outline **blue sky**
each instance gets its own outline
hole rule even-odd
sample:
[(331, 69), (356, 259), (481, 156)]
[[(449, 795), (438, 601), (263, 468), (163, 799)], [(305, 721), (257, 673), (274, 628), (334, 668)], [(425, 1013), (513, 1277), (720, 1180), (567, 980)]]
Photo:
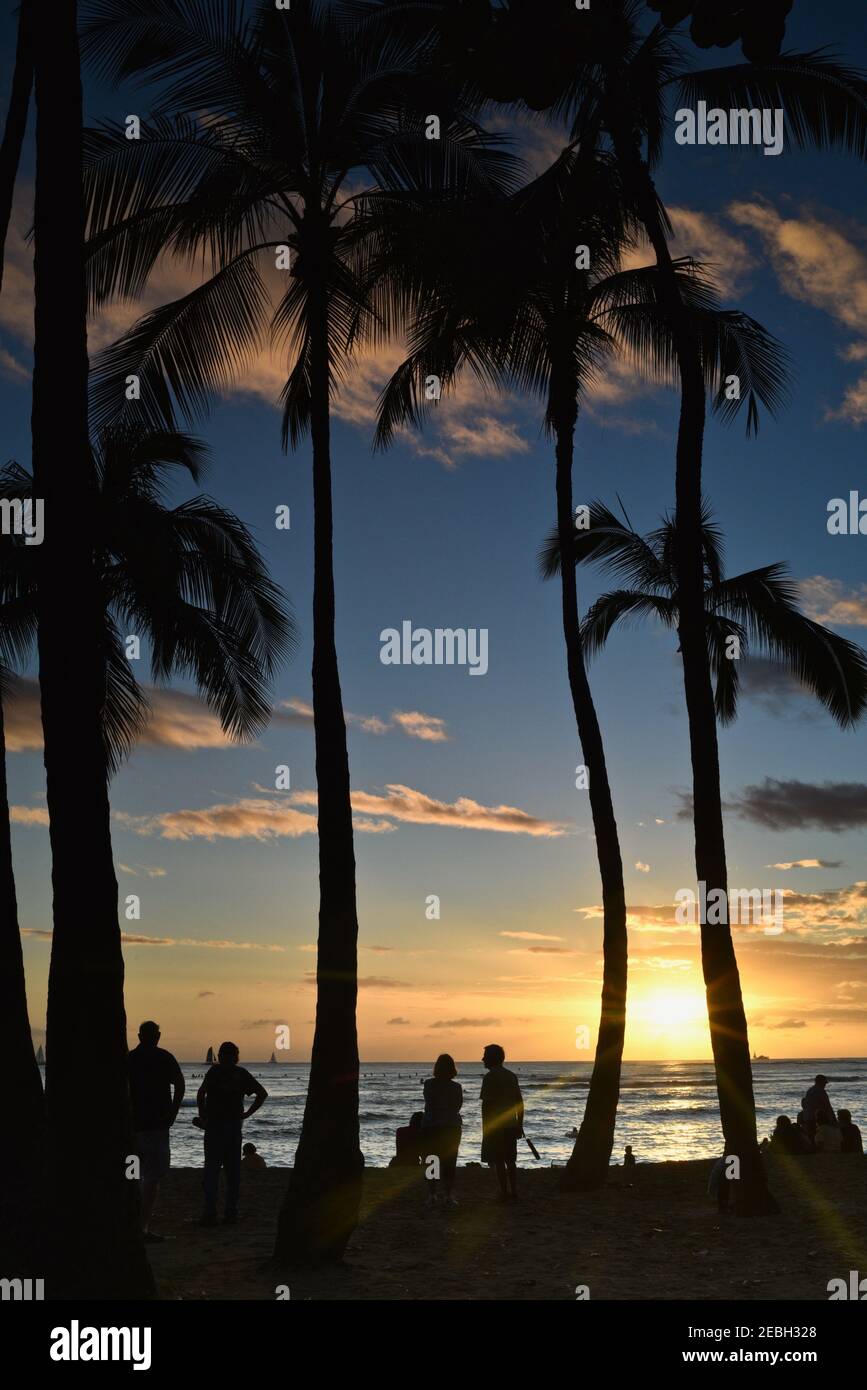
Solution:
[[(576, 1026), (596, 1027), (601, 919), (588, 912), (600, 899), (587, 797), (573, 786), (578, 747), (565, 676), (557, 587), (537, 579), (535, 553), (553, 518), (553, 459), (535, 402), (456, 398), (421, 441), (400, 440), (387, 455), (371, 455), (369, 417), (377, 384), (375, 362), (363, 371), (333, 423), (337, 637), (349, 731), (353, 788), (375, 799), (395, 785), (417, 792), (413, 824), (375, 800), (357, 814), (380, 828), (356, 835), (361, 951), (360, 1037), (364, 1057), (422, 1057), (447, 1045), (462, 1058), (496, 1032), (514, 1056), (588, 1059), (573, 1047)], [(861, 643), (867, 626), (866, 536), (828, 536), (827, 501), (867, 485), (864, 463), (867, 355), (867, 250), (862, 167), (841, 155), (765, 157), (755, 150), (678, 147), (670, 134), (657, 184), (668, 206), (682, 211), (676, 248), (714, 258), (726, 302), (752, 313), (786, 344), (795, 376), (790, 408), (753, 440), (713, 422), (706, 438), (705, 486), (726, 536), (728, 572), (785, 559), (815, 612)], [(301, 709), (285, 709), (254, 747), (140, 748), (112, 785), (120, 895), (139, 893), (143, 916), (126, 931), (163, 942), (222, 942), (228, 945), (129, 944), (127, 954), (129, 1021), (156, 1015), (179, 1057), (234, 1034), (248, 1058), (268, 1055), (278, 1021), (293, 1027), (292, 1060), (303, 1060), (310, 1045), (317, 889), (315, 835), (166, 839), (166, 814), (243, 804), (255, 829), (278, 763), (291, 765), (292, 796), (314, 788), (312, 730)], [(724, 795), (735, 804), (726, 821), (731, 882), (821, 895), (812, 902), (792, 901), (783, 937), (740, 932), (738, 945), (754, 1045), (770, 1055), (858, 1054), (867, 1011), (863, 826), (830, 832), (808, 820), (777, 831), (746, 817), (743, 790), (770, 779), (861, 784), (865, 808), (865, 731), (841, 734), (821, 710), (779, 684), (743, 702), (739, 722), (721, 735)], [(676, 817), (690, 774), (680, 672), (671, 636), (653, 628), (621, 632), (591, 669), (619, 822), (632, 920), (633, 994), (627, 1056), (708, 1056), (696, 937), (664, 922), (675, 891), (694, 882), (690, 825)], [(300, 651), (276, 682), (275, 703), (310, 701), (311, 494), (308, 446), (285, 458), (266, 369), (221, 401), (201, 430), (215, 456), (206, 489), (255, 529), (274, 577), (290, 595), (300, 625)], [(576, 435), (575, 500), (621, 496), (637, 529), (648, 530), (672, 502), (677, 399), (621, 375), (582, 414)], [(0, 313), (2, 454), (29, 460), (26, 250), (15, 247)], [(379, 662), (379, 632), (410, 618), (417, 626), (489, 629), (489, 673), (477, 679), (460, 667), (388, 667)], [(852, 64), (867, 66), (864, 7), (838, 0), (817, 7), (796, 0), (786, 47), (837, 46)], [(36, 934), (51, 925), (47, 831), (21, 814), (13, 829), (22, 927)], [(40, 750), (32, 746), (9, 754), (10, 801), (20, 809), (45, 805)], [(48, 952), (45, 936), (24, 937), (34, 1028), (42, 1025)], [(147, 105), (86, 86), (89, 115), (124, 115)], [(486, 828), (501, 807), (518, 808), (550, 832), (529, 834)], [(430, 800), (453, 806), (462, 797), (478, 804), (459, 828), (433, 823)], [(447, 739), (409, 737), (394, 713), (422, 712)], [(605, 585), (591, 571), (579, 576), (584, 608)], [(840, 868), (771, 870), (772, 864), (816, 858)], [(18, 224), (24, 226), (33, 155), (28, 152)], [(291, 506), (291, 530), (274, 529), (278, 504)], [(426, 895), (440, 895), (440, 921), (425, 919)], [(7, 16), (1, 33), (8, 52), (14, 29)], [(360, 716), (390, 727), (367, 732)]]

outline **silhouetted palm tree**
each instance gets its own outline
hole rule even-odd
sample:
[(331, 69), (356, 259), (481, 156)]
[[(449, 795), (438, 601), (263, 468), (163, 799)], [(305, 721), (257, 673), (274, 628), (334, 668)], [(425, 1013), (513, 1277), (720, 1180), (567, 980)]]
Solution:
[[(136, 1187), (125, 1175), (131, 1146), (122, 957), (103, 742), (105, 683), (104, 626), (95, 566), (93, 529), (96, 480), (89, 441), (81, 90), (75, 0), (52, 0), (50, 22), (43, 6), (34, 26), (36, 118), (35, 255), (35, 336), (32, 423), (34, 491), (45, 507), (46, 534), (38, 550), (38, 650), (52, 863), (54, 926), (49, 977), (46, 1040), (47, 1187), (45, 1220), (51, 1235), (46, 1271), (52, 1296), (135, 1298), (149, 1295), (153, 1286), (141, 1238)], [(99, 1126), (92, 1145), (69, 1142), (82, 1126), (82, 1076), (86, 1074), (88, 1094), (100, 1096)], [(57, 238), (62, 229), (63, 255), (58, 254)]]
[[(867, 709), (867, 654), (862, 648), (807, 617), (799, 607), (799, 591), (784, 563), (775, 563), (734, 576), (725, 577), (723, 538), (705, 503), (703, 510), (704, 602), (717, 717), (724, 726), (736, 719), (741, 661), (748, 665), (751, 655), (777, 662), (820, 701), (842, 728), (853, 727)], [(589, 526), (572, 540), (575, 563), (593, 562), (617, 576), (626, 585), (598, 597), (581, 622), (584, 651), (591, 657), (602, 649), (616, 625), (655, 618), (675, 634), (679, 629), (673, 517), (666, 516), (659, 527), (643, 538), (599, 501), (590, 504)], [(559, 537), (551, 535), (541, 556), (546, 577), (560, 570)]]
[[(10, 1110), (19, 1117), (21, 1141), (4, 1147), (0, 1156), (0, 1259), (3, 1269), (38, 1276), (37, 1222), (36, 1215), (41, 1198), (38, 1176), (41, 1128), (44, 1116), (42, 1082), (32, 1044), (24, 983), (19, 925), (11, 856), (11, 840), (2, 827), (8, 824), (8, 796), (5, 772), (5, 732), (0, 708), (0, 878), (0, 1049), (12, 1060)], [(0, 284), (2, 288), (7, 238), (33, 80), (32, 0), (21, 0), (15, 60), (0, 156)], [(0, 693), (6, 676), (0, 670)]]
[[(644, 371), (664, 381), (673, 379), (674, 351), (670, 320), (659, 304), (657, 270), (618, 271), (630, 227), (621, 188), (609, 163), (592, 156), (568, 148), (546, 172), (508, 200), (463, 201), (443, 206), (424, 198), (414, 207), (404, 198), (400, 215), (392, 218), (380, 252), (385, 262), (399, 261), (418, 306), (407, 335), (414, 348), (382, 395), (378, 443), (389, 444), (398, 425), (421, 422), (426, 410), (425, 383), (433, 379), (449, 390), (462, 370), (469, 369), (487, 385), (511, 384), (539, 395), (546, 405), (546, 427), (555, 440), (558, 544), (569, 554), (576, 526), (572, 492), (573, 440), (579, 405), (608, 355), (623, 346)], [(563, 1182), (570, 1188), (599, 1186), (605, 1181), (613, 1143), (625, 1027), (627, 956), (626, 913), (621, 856), (601, 732), (583, 660), (575, 574), (568, 564), (561, 573), (561, 600), (570, 692), (585, 763), (603, 895), (603, 974), (601, 1019), (585, 1114)], [(678, 268), (685, 299), (691, 304), (704, 350), (704, 369), (722, 407), (721, 383), (734, 366), (750, 368), (753, 393), (764, 401), (774, 381), (775, 347), (763, 330), (744, 315), (720, 312), (710, 286), (686, 263)], [(576, 243), (588, 247), (592, 269), (579, 268)]]
[[(98, 419), (115, 414), (128, 376), (139, 377), (142, 396), (132, 407), (153, 424), (170, 426), (176, 406), (187, 414), (206, 408), (212, 392), (231, 380), (273, 332), (292, 362), (282, 399), (284, 445), (296, 447), (308, 430), (312, 439), (314, 516), (313, 699), (318, 805), (320, 892), (316, 1021), (303, 1126), (277, 1235), (279, 1258), (340, 1258), (357, 1221), (363, 1164), (358, 1127), (357, 909), (347, 741), (335, 642), (329, 402), (360, 345), (377, 342), (391, 327), (401, 300), (370, 294), (361, 239), (370, 229), (353, 214), (365, 192), (435, 181), (496, 187), (501, 162), (441, 85), (417, 75), (425, 46), (396, 39), (368, 45), (348, 25), (344, 6), (311, 2), (282, 12), (263, 0), (249, 11), (232, 0), (181, 0), (155, 12), (148, 0), (92, 0), (83, 42), (95, 64), (115, 77), (148, 74), (162, 82), (158, 108), (137, 142), (108, 126), (89, 136), (86, 175), (91, 221), (90, 269), (93, 301), (138, 294), (163, 253), (208, 267), (204, 284), (146, 317), (97, 363), (93, 406)], [(271, 312), (263, 267), (284, 266), (277, 309)], [(426, 113), (439, 113), (439, 140), (426, 139)]]
[[(163, 683), (175, 676), (190, 676), (230, 737), (251, 738), (265, 725), (271, 712), (267, 684), (294, 641), (294, 626), (275, 586), (269, 580), (250, 533), (239, 519), (203, 495), (170, 509), (164, 503), (172, 471), (183, 469), (199, 482), (206, 457), (204, 446), (190, 437), (127, 426), (105, 429), (94, 451), (98, 491), (94, 506), (98, 580), (104, 617), (105, 691), (102, 713), (105, 765), (113, 774), (146, 726), (149, 706), (124, 647), (124, 634), (131, 632), (149, 644), (152, 678)], [(16, 1104), (17, 1140), (0, 1159), (12, 1180), (3, 1190), (5, 1232), (17, 1231), (23, 1222), (34, 1232), (38, 1225), (30, 1208), (20, 1219), (12, 1198), (31, 1194), (30, 1176), (39, 1171), (42, 1088), (27, 1018), (25, 977), (18, 928), (6, 776), (3, 695), (11, 670), (24, 668), (37, 641), (37, 548), (26, 544), (20, 535), (4, 534), (0, 542), (0, 902), (5, 905), (0, 1042)], [(0, 498), (9, 503), (33, 506), (33, 479), (25, 469), (12, 462), (0, 472)]]

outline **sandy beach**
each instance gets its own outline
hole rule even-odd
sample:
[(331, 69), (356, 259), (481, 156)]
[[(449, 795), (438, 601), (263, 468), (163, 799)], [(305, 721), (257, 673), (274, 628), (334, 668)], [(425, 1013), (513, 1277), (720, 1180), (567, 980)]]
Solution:
[(366, 1172), (362, 1218), (342, 1268), (323, 1272), (287, 1271), (283, 1277), (263, 1267), (268, 1258), (288, 1171), (284, 1168), (243, 1175), (240, 1223), (235, 1227), (199, 1228), (201, 1174), (195, 1169), (175, 1169), (165, 1183), (153, 1227), (167, 1238), (149, 1251), (162, 1300), (254, 1300), (274, 1298), (277, 1283), (288, 1283), (291, 1299), (374, 1300), (575, 1300), (577, 1285), (587, 1285), (591, 1299), (773, 1299), (828, 1300), (827, 1282), (856, 1270), (867, 1276), (867, 1165), (862, 1157), (818, 1155), (786, 1161), (767, 1159), (770, 1183), (783, 1211), (778, 1217), (753, 1221), (720, 1216), (706, 1194), (708, 1161), (640, 1165), (631, 1182), (616, 1168), (603, 1192), (575, 1196), (558, 1192), (558, 1170), (522, 1171), (519, 1203), (513, 1207), (495, 1203), (493, 1174), (480, 1167), (461, 1168), (457, 1180), (458, 1209), (426, 1210), (421, 1176), (406, 1170), (371, 1169)]

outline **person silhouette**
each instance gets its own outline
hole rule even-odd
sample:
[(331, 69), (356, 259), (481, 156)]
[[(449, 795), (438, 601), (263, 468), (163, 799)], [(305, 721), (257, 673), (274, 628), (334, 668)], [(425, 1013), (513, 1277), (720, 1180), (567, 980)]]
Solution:
[(134, 1133), (134, 1150), (140, 1161), (141, 1205), (141, 1225), (145, 1243), (160, 1243), (164, 1238), (150, 1231), (150, 1223), (162, 1179), (168, 1174), (171, 1164), (170, 1129), (176, 1118), (185, 1092), (185, 1081), (177, 1060), (170, 1052), (159, 1047), (161, 1031), (157, 1023), (147, 1020), (140, 1025), (138, 1032), (139, 1044), (128, 1053), (128, 1074)]
[[(244, 1068), (239, 1066), (239, 1048), (232, 1042), (222, 1042), (218, 1052), (218, 1062), (209, 1069), (197, 1094), (198, 1114), (194, 1123), (204, 1130), (204, 1168), (203, 1187), (205, 1202), (201, 1225), (212, 1226), (217, 1223), (217, 1203), (220, 1169), (226, 1167), (226, 1200), (224, 1222), (233, 1225), (237, 1220), (240, 1183), (242, 1125), (267, 1099), (268, 1091)], [(253, 1095), (253, 1100), (249, 1108), (244, 1111), (244, 1097)]]
[(484, 1048), (482, 1061), (488, 1073), (483, 1079), (480, 1094), (483, 1130), (481, 1160), (495, 1168), (501, 1202), (517, 1201), (517, 1140), (523, 1136), (524, 1104), (517, 1075), (504, 1067), (505, 1051), (499, 1044), (490, 1044)]
[[(443, 1186), (445, 1203), (452, 1205), (458, 1205), (452, 1194), (461, 1135), (461, 1109), (463, 1097), (462, 1087), (454, 1079), (458, 1071), (453, 1059), (449, 1054), (442, 1054), (437, 1058), (432, 1075), (423, 1082), (425, 1106), (421, 1133), (422, 1159), (427, 1168), (432, 1158), (436, 1160), (435, 1169)], [(428, 1205), (434, 1205), (438, 1194), (436, 1176), (429, 1177)]]
[(838, 1114), (838, 1119), (841, 1137), (841, 1152), (863, 1154), (863, 1147), (860, 1129), (852, 1121), (851, 1112), (847, 1109), (839, 1109)]
[(804, 1116), (804, 1127), (812, 1140), (816, 1137), (817, 1124), (836, 1125), (836, 1116), (826, 1091), (829, 1078), (819, 1073), (815, 1078), (814, 1084), (807, 1090), (802, 1101), (802, 1109)]

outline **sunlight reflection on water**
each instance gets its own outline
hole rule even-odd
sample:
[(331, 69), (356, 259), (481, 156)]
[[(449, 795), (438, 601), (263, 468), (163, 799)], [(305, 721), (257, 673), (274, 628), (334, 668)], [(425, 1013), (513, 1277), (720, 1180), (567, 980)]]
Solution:
[[(709, 1157), (722, 1151), (713, 1068), (709, 1063), (625, 1063), (613, 1159), (620, 1162), (625, 1144), (631, 1144), (639, 1162)], [(590, 1064), (542, 1063), (510, 1063), (520, 1077), (527, 1107), (526, 1131), (539, 1151), (542, 1163), (565, 1163), (573, 1145), (567, 1133), (582, 1117)], [(846, 1058), (836, 1062), (825, 1060), (754, 1062), (754, 1084), (760, 1137), (769, 1132), (778, 1113), (796, 1114), (804, 1092), (819, 1070), (829, 1075), (832, 1104), (850, 1108), (856, 1123), (865, 1123), (867, 1061)], [(431, 1069), (420, 1063), (361, 1064), (361, 1144), (368, 1166), (384, 1167), (394, 1152), (394, 1130), (422, 1105), (422, 1082)], [(255, 1142), (270, 1165), (288, 1166), (292, 1161), (302, 1118), (308, 1067), (246, 1064), (269, 1090), (269, 1101), (245, 1127), (245, 1137)], [(479, 1161), (481, 1133), (478, 1096), (483, 1070), (479, 1064), (459, 1064), (458, 1079), (464, 1087), (464, 1129), (459, 1162)], [(178, 1167), (197, 1166), (202, 1162), (202, 1134), (191, 1126), (192, 1106), (186, 1103), (172, 1132), (173, 1165)], [(200, 1064), (182, 1067), (188, 1083), (187, 1099), (191, 1101), (205, 1068)], [(525, 1146), (520, 1145), (519, 1160), (525, 1166), (534, 1162)]]

